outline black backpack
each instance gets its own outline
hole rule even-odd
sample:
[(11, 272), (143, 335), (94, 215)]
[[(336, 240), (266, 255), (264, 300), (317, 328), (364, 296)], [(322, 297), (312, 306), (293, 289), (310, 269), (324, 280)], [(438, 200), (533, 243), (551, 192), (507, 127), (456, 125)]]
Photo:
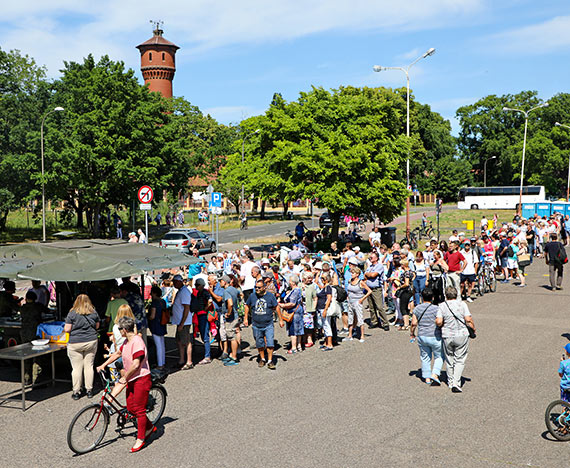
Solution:
[(336, 293), (337, 302), (341, 303), (347, 300), (348, 295), (346, 291), (343, 287), (337, 285), (333, 286), (332, 287), (336, 289)]
[(559, 244), (560, 247), (556, 255), (554, 260), (556, 264), (563, 265), (567, 263), (568, 263), (568, 258), (565, 250), (563, 245)]
[(507, 253), (508, 257), (514, 257), (515, 254), (513, 249), (512, 246), (513, 245), (509, 245), (507, 249)]

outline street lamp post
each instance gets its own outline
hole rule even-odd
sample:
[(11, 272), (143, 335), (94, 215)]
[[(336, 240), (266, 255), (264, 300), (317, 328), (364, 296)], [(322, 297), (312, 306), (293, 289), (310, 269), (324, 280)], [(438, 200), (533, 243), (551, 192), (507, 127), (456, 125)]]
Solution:
[[(376, 72), (388, 70), (399, 70), (404, 72), (406, 76), (407, 86), (407, 95), (406, 102), (407, 108), (406, 131), (406, 136), (410, 138), (410, 88), (409, 71), (412, 66), (420, 60), (429, 57), (435, 53), (435, 48), (431, 48), (411, 63), (406, 67), (385, 67), (376, 65), (372, 68)], [(410, 199), (408, 194), (406, 201), (406, 238), (409, 239), (410, 227)], [(408, 155), (406, 163), (406, 187), (408, 191), (410, 187), (410, 176), (409, 167), (410, 163), (409, 156), (409, 147), (408, 150)]]
[[(254, 134), (259, 133), (260, 129), (256, 129), (256, 130), (244, 135), (242, 142), (242, 149), (241, 156), (242, 170), (243, 168), (244, 161), (245, 143), (246, 139), (250, 136)], [(244, 184), (242, 181), (241, 194), (241, 213), (243, 217), (243, 215), (245, 211), (244, 188)]]
[[(570, 157), (569, 159), (568, 178), (567, 186), (566, 201), (569, 202), (570, 200)], [(570, 130), (570, 126), (561, 124), (558, 122), (556, 122), (555, 125), (561, 127), (565, 128)]]
[(55, 112), (64, 111), (64, 107), (55, 107), (54, 109), (46, 113), (43, 117), (41, 123), (41, 164), (42, 186), (42, 241), (46, 243), (46, 229), (45, 196), (45, 191), (44, 168), (44, 124), (47, 116)]
[(528, 117), (529, 113), (537, 109), (549, 106), (548, 105), (548, 101), (527, 111), (524, 111), (520, 109), (511, 108), (507, 107), (503, 107), (503, 111), (510, 111), (522, 113), (525, 117), (525, 122), (523, 144), (522, 157), (521, 172), (520, 183), (519, 204), (517, 212), (520, 216), (522, 213), (522, 198), (524, 175), (525, 155), (528, 121)]
[(484, 163), (484, 187), (486, 187), (486, 171), (487, 163), (489, 160), (496, 159), (496, 156), (492, 156), (492, 157), (486, 159)]

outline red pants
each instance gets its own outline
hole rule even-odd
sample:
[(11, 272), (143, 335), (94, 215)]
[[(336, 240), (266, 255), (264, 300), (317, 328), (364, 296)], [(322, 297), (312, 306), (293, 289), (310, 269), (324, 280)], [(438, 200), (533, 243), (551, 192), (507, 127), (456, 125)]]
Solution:
[(127, 385), (126, 396), (126, 402), (128, 411), (132, 413), (137, 419), (138, 431), (137, 438), (141, 440), (145, 440), (145, 435), (147, 430), (151, 425), (146, 415), (146, 409), (149, 393), (152, 383), (150, 374), (138, 378), (133, 381), (129, 381)]

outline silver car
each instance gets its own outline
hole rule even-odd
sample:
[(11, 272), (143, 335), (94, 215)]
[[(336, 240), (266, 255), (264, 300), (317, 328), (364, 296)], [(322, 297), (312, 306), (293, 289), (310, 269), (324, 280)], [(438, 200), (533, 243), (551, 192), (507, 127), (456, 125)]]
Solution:
[(170, 249), (176, 249), (181, 252), (188, 254), (192, 252), (190, 250), (195, 243), (200, 253), (212, 253), (216, 252), (216, 244), (213, 238), (196, 229), (182, 228), (170, 230), (159, 243), (159, 247)]

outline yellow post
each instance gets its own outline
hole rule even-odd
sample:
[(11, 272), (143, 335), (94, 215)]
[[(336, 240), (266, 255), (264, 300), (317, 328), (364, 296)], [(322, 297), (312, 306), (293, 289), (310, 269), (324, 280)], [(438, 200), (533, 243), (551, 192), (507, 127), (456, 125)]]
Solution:
[(488, 220), (488, 229), (491, 229), (492, 230), (494, 226), (494, 220)]
[(474, 229), (474, 221), (472, 220), (463, 220), (462, 223), (466, 225), (466, 230), (471, 231)]

